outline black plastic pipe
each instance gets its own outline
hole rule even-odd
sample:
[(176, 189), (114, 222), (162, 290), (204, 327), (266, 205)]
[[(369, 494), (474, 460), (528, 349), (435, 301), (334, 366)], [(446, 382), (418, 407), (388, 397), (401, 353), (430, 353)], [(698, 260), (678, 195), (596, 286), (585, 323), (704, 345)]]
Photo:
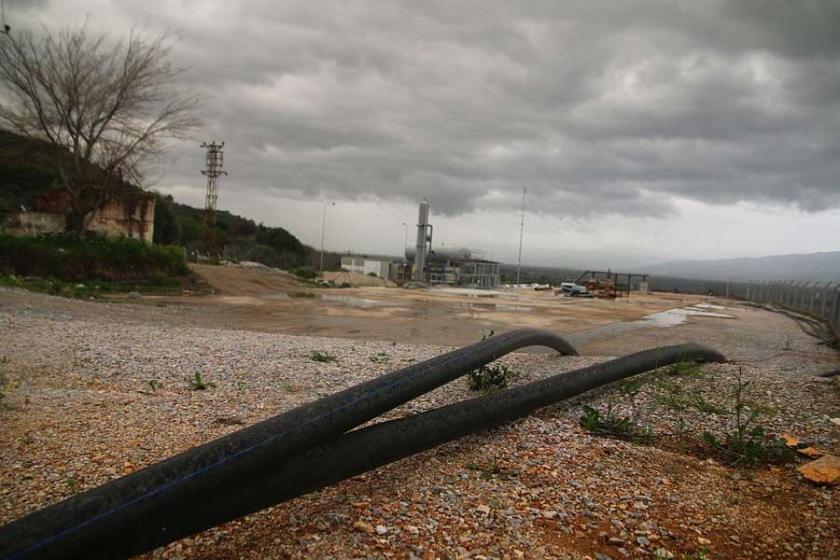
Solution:
[(228, 507), (239, 507), (240, 515), (280, 503), (475, 432), (496, 426), (527, 415), (537, 409), (615, 381), (681, 361), (708, 362), (725, 362), (725, 357), (715, 350), (696, 344), (682, 344), (644, 351), (581, 369), (563, 373), (486, 396), (453, 404), (429, 411), (350, 432), (293, 458), (263, 479), (243, 489)]
[(157, 547), (237, 517), (226, 502), (236, 500), (243, 487), (270, 474), (281, 464), (304, 450), (331, 439), (387, 411), (517, 349), (530, 346), (546, 346), (565, 354), (577, 355), (577, 351), (565, 339), (544, 331), (524, 329), (499, 335), (360, 384), (243, 429), (33, 513), (0, 528), (0, 557), (10, 559), (39, 558), (125, 558)]

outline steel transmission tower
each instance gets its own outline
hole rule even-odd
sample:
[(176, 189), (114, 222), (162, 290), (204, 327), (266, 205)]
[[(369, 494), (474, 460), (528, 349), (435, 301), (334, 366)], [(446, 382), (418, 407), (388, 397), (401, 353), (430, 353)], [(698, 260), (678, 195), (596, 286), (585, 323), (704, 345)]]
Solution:
[(201, 144), (201, 148), (206, 148), (206, 168), (200, 172), (207, 177), (207, 184), (205, 208), (205, 248), (208, 253), (216, 251), (216, 240), (215, 235), (216, 217), (215, 213), (217, 204), (218, 194), (218, 178), (223, 175), (227, 175), (227, 172), (223, 170), (223, 152), (224, 142), (218, 144), (214, 141), (209, 144), (205, 142)]

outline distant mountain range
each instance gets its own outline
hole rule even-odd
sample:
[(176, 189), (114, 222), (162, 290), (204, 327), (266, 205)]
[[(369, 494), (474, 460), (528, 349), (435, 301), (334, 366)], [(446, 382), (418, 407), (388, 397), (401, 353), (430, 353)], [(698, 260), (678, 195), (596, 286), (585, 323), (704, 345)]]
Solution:
[(692, 278), (712, 280), (744, 281), (751, 280), (840, 281), (840, 251), (803, 254), (794, 254), (749, 258), (737, 258), (710, 260), (685, 260), (666, 262), (638, 268), (638, 272), (646, 272), (652, 275), (682, 278)]

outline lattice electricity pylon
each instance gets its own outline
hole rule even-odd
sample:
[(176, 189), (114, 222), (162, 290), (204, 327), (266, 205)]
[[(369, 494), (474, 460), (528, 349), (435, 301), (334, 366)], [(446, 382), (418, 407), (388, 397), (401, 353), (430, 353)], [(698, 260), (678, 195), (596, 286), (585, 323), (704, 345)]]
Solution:
[(208, 253), (216, 252), (216, 241), (215, 234), (216, 218), (215, 214), (218, 197), (218, 178), (223, 175), (227, 175), (227, 172), (223, 170), (223, 152), (224, 142), (217, 144), (214, 141), (209, 144), (203, 142), (200, 147), (206, 148), (206, 168), (200, 172), (207, 177), (207, 186), (205, 206), (205, 248)]

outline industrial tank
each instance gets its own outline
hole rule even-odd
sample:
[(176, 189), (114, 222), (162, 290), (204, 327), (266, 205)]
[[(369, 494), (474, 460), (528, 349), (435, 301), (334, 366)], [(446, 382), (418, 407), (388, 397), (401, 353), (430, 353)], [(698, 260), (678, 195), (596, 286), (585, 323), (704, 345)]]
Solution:
[[(425, 263), (438, 263), (448, 261), (464, 262), (472, 259), (471, 251), (467, 248), (459, 247), (439, 247), (431, 249), (425, 256)], [(407, 261), (414, 262), (416, 255), (416, 247), (407, 247), (405, 254)]]

